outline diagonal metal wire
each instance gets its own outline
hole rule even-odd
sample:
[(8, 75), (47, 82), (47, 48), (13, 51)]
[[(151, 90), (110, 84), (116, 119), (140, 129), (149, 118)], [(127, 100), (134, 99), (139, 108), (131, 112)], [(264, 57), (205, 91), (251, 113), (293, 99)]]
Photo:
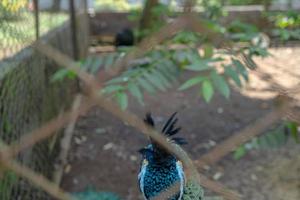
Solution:
[[(152, 128), (148, 126), (136, 116), (128, 111), (123, 111), (116, 105), (99, 94), (102, 85), (91, 75), (81, 70), (78, 64), (68, 57), (49, 46), (40, 43), (36, 43), (35, 48), (61, 65), (75, 72), (84, 83), (88, 100), (80, 106), (76, 113), (68, 112), (62, 115), (62, 117), (54, 119), (45, 125), (20, 139), (19, 143), (8, 146), (4, 144), (0, 144), (0, 162), (5, 168), (13, 170), (19, 175), (29, 180), (36, 185), (40, 187), (57, 199), (70, 200), (71, 195), (63, 191), (56, 185), (37, 173), (11, 159), (21, 151), (52, 135), (55, 131), (60, 129), (71, 120), (74, 115), (79, 115), (88, 111), (93, 105), (97, 105), (112, 113), (114, 116), (136, 128), (146, 135), (150, 137), (183, 162), (185, 168), (191, 170), (187, 172), (187, 176), (198, 180), (205, 187), (223, 195), (227, 199), (233, 200), (240, 199), (240, 195), (224, 187), (223, 185), (208, 179), (204, 176), (198, 173), (191, 159), (180, 149), (175, 148), (168, 142), (164, 136)], [(218, 46), (231, 47), (231, 44), (225, 40), (223, 36), (211, 32), (205, 29), (205, 26), (200, 26), (204, 23), (197, 18), (195, 14), (190, 12), (194, 1), (190, 0), (186, 5), (185, 11), (188, 11), (172, 23), (162, 28), (159, 32), (154, 34), (140, 43), (137, 48), (125, 56), (125, 58), (115, 64), (115, 68), (108, 72), (108, 76), (115, 76), (128, 67), (129, 61), (141, 56), (158, 44), (175, 33), (183, 29), (188, 28), (206, 35), (210, 39)], [(243, 131), (236, 134), (219, 145), (209, 153), (196, 162), (200, 166), (214, 163), (230, 152), (236, 146), (250, 139), (275, 121), (280, 119), (290, 107), (290, 100), (286, 100), (279, 110), (275, 110), (250, 127), (250, 126)], [(171, 195), (163, 192), (161, 199), (165, 199), (163, 195)], [(299, 91), (299, 87), (292, 92)], [(168, 192), (172, 192), (172, 188)]]
[(198, 167), (202, 168), (208, 165), (211, 165), (215, 163), (241, 145), (250, 140), (254, 137), (260, 134), (269, 127), (273, 124), (280, 120), (284, 116), (288, 113), (291, 108), (291, 104), (292, 104), (290, 100), (285, 100), (281, 106), (276, 108), (272, 111), (244, 129), (235, 133), (217, 146), (206, 154), (202, 156), (197, 160), (195, 162)]
[[(150, 137), (162, 146), (168, 151), (176, 156), (180, 160), (182, 161), (184, 166), (186, 169), (187, 177), (193, 177), (191, 178), (199, 177), (198, 173), (191, 160), (181, 149), (175, 148), (169, 143), (163, 135), (159, 133), (151, 127), (147, 126), (144, 122), (135, 115), (127, 111), (122, 111), (120, 108), (110, 101), (102, 97), (99, 91), (101, 88), (98, 83), (88, 77), (87, 81), (88, 81), (87, 85), (88, 85), (92, 88), (89, 94), (90, 99), (96, 104), (112, 114), (116, 117), (134, 127), (140, 131), (147, 136)], [(74, 62), (70, 62), (71, 59), (68, 59), (67, 56), (63, 55), (56, 57), (56, 55), (60, 54), (58, 51), (47, 45), (46, 45), (40, 43), (35, 46), (39, 51), (55, 61), (59, 64), (71, 70), (78, 70), (77, 65), (74, 65)], [(79, 71), (79, 78), (83, 77), (84, 82), (86, 77), (87, 77), (86, 73), (82, 71)], [(208, 188), (210, 189), (218, 193), (218, 191), (213, 188)], [(237, 197), (240, 195), (235, 192), (231, 192), (232, 194), (235, 193)], [(228, 188), (227, 191), (231, 191)]]
[(72, 118), (73, 115), (78, 115), (82, 114), (86, 112), (94, 105), (90, 102), (84, 102), (78, 109), (75, 113), (71, 111), (64, 113), (57, 118), (53, 119), (46, 124), (28, 134), (26, 134), (19, 139), (17, 143), (11, 144), (11, 146), (7, 149), (6, 150), (6, 154), (10, 156), (15, 156), (20, 152), (32, 146), (40, 141), (45, 139), (49, 137), (54, 134), (54, 132), (64, 127), (64, 125), (68, 123)]
[(0, 142), (0, 165), (6, 169), (12, 170), (18, 175), (24, 178), (25, 178), (31, 182), (36, 186), (41, 188), (52, 196), (60, 200), (75, 200), (69, 193), (65, 192), (56, 184), (50, 181), (43, 176), (25, 166), (23, 166), (19, 163), (16, 161), (12, 160), (10, 156), (6, 154), (8, 153), (10, 147), (5, 144), (1, 141)]

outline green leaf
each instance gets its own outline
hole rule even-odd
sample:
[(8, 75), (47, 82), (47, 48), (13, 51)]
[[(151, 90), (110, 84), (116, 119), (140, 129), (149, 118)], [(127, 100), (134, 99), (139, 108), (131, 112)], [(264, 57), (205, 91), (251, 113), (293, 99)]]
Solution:
[(140, 90), (138, 86), (137, 85), (137, 84), (130, 82), (128, 85), (128, 89), (131, 94), (136, 98), (141, 105), (143, 105), (144, 104), (143, 99), (143, 95)]
[(128, 104), (128, 98), (126, 93), (122, 92), (118, 92), (118, 94), (117, 92), (115, 96), (116, 98), (116, 99), (122, 110), (125, 110), (127, 108)]
[(182, 85), (179, 87), (179, 90), (184, 90), (193, 86), (203, 81), (204, 79), (205, 81), (205, 78), (200, 76), (198, 76), (193, 78), (192, 78), (187, 81)]
[(283, 145), (287, 142), (288, 137), (285, 133), (284, 131), (284, 127), (282, 126), (279, 127), (265, 134), (258, 138), (258, 147), (261, 148), (277, 148)]
[(103, 63), (103, 59), (99, 57), (95, 57), (93, 60), (93, 61), (90, 66), (91, 73), (94, 74), (99, 70)]
[(153, 75), (154, 75), (158, 78), (165, 87), (171, 87), (170, 81), (164, 76), (164, 74), (159, 71), (157, 70), (159, 69), (155, 69), (152, 71)]
[(76, 79), (77, 74), (74, 72), (73, 71), (69, 71), (68, 75), (67, 73), (67, 78), (71, 79), (72, 81), (75, 77)]
[(201, 58), (198, 53), (193, 52), (189, 57), (190, 57), (189, 60), (190, 64), (188, 65), (186, 65), (182, 68), (194, 71), (202, 71), (207, 70), (213, 68), (213, 65), (210, 64), (215, 64), (216, 62), (220, 62), (224, 60), (225, 59), (221, 57), (211, 58)]
[(244, 145), (242, 145), (236, 149), (234, 153), (234, 159), (238, 160), (242, 158), (246, 153), (246, 149), (245, 149)]
[(276, 131), (275, 129), (274, 135), (275, 139), (276, 137), (277, 147), (283, 146), (282, 145), (286, 144), (287, 140), (288, 140), (288, 136), (285, 135), (284, 128), (283, 126), (279, 127)]
[(215, 70), (213, 72), (212, 70), (211, 77), (215, 86), (219, 91), (221, 94), (227, 98), (229, 98), (230, 94), (230, 89), (227, 83), (223, 77), (218, 74), (217, 73)]
[(155, 93), (155, 89), (147, 80), (142, 77), (141, 77), (137, 79), (137, 83), (148, 92), (151, 93)]
[(164, 85), (162, 84), (162, 80), (160, 80), (158, 76), (155, 76), (155, 74), (151, 72), (146, 73), (144, 74), (145, 78), (157, 88), (162, 91), (165, 91), (166, 89)]
[(112, 84), (123, 83), (127, 81), (128, 79), (128, 78), (123, 76), (119, 76), (119, 77), (114, 78), (106, 82), (106, 84)]
[(249, 80), (248, 75), (248, 73), (246, 69), (242, 63), (238, 60), (234, 59), (232, 59), (232, 64), (233, 62), (234, 66), (236, 66), (238, 72), (242, 75), (245, 80), (246, 81), (248, 81)]
[[(255, 55), (256, 56), (266, 57), (270, 55), (270, 54), (266, 48), (264, 48), (257, 46), (253, 46), (255, 47), (249, 47), (249, 56)], [(256, 65), (255, 62), (254, 64)]]
[(193, 71), (203, 71), (211, 68), (211, 66), (209, 64), (211, 60), (212, 59), (206, 59), (202, 60), (198, 59), (196, 60), (192, 60), (194, 61), (190, 64), (185, 66), (184, 69), (187, 69)]
[(288, 128), (292, 136), (298, 144), (300, 141), (298, 130), (298, 124), (295, 122), (289, 122), (287, 123), (286, 124), (286, 125)]
[(258, 144), (260, 148), (268, 148), (269, 147), (269, 143), (267, 138), (266, 135), (264, 135), (258, 138)]
[(278, 144), (275, 136), (275, 132), (273, 131), (268, 134), (266, 134), (266, 138), (268, 146), (273, 148), (278, 146)]
[(175, 52), (174, 51), (173, 58), (173, 59), (179, 62), (180, 63), (185, 63), (187, 61), (188, 53), (187, 55), (186, 51), (179, 50)]
[(108, 54), (105, 60), (105, 69), (107, 69), (113, 67), (112, 65), (113, 65), (115, 57), (115, 54)]
[(62, 80), (67, 77), (69, 78), (73, 78), (71, 77), (76, 76), (76, 73), (64, 68), (62, 69), (60, 69), (55, 72), (51, 78), (50, 82), (62, 81)]
[(211, 98), (212, 98), (214, 93), (214, 89), (212, 84), (210, 80), (204, 80), (202, 84), (202, 93), (204, 98), (207, 103), (210, 102)]
[(176, 78), (179, 74), (179, 70), (178, 67), (174, 65), (174, 63), (168, 60), (164, 60), (160, 66), (158, 68), (162, 73), (166, 77), (171, 81), (175, 81), (178, 79)]
[(177, 72), (176, 72), (169, 70), (170, 69), (165, 66), (163, 66), (157, 69), (160, 74), (161, 72), (162, 76), (164, 76), (168, 81), (172, 82), (176, 80)]
[(101, 91), (105, 94), (107, 94), (119, 91), (124, 89), (124, 87), (120, 85), (109, 85), (107, 86)]
[(84, 71), (88, 71), (89, 67), (92, 63), (92, 57), (86, 57), (88, 58), (79, 61), (79, 64), (82, 70), (83, 69)]
[(241, 81), (237, 72), (230, 67), (232, 66), (227, 66), (225, 69), (225, 74), (229, 77), (235, 82), (237, 86), (241, 87), (242, 86)]
[(211, 58), (213, 56), (214, 52), (214, 47), (210, 44), (206, 44), (203, 46), (204, 54), (204, 58)]

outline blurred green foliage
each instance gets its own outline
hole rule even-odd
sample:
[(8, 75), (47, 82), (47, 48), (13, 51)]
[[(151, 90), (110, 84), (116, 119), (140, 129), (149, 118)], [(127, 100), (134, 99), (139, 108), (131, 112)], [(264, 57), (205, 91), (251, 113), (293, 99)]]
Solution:
[[(6, 199), (10, 199), (11, 195), (12, 197), (13, 190), (13, 186), (17, 183), (18, 183), (19, 178), (17, 176), (13, 171), (2, 171), (3, 174), (1, 174), (0, 189), (1, 198)], [(2, 167), (1, 170), (3, 170)]]
[[(173, 83), (177, 81), (180, 74), (185, 71), (194, 71), (194, 76), (184, 82), (179, 88), (179, 90), (185, 90), (194, 87), (198, 87), (200, 96), (207, 102), (210, 102), (216, 92), (222, 94), (225, 98), (229, 98), (230, 94), (230, 82), (241, 88), (248, 79), (248, 69), (254, 69), (256, 66), (252, 56), (267, 56), (268, 52), (259, 42), (253, 43), (253, 39), (261, 38), (257, 27), (234, 20), (229, 26), (225, 27), (218, 23), (218, 19), (222, 12), (217, 11), (203, 17), (199, 22), (208, 30), (217, 35), (227, 42), (233, 44), (234, 49), (218, 49), (206, 34), (189, 31), (181, 31), (170, 37), (152, 50), (148, 52), (137, 62), (131, 63), (130, 67), (118, 77), (114, 78), (106, 83), (104, 88), (101, 92), (110, 98), (115, 99), (122, 109), (126, 109), (129, 101), (128, 98), (129, 95), (137, 99), (140, 104), (143, 104), (144, 93), (147, 92), (153, 94), (158, 91), (167, 91), (167, 89), (172, 87)], [(127, 53), (119, 48), (117, 52), (100, 57), (94, 57), (91, 63), (91, 58), (81, 61), (82, 69), (95, 74), (98, 70), (102, 68), (106, 69), (113, 66), (116, 61)], [(160, 18), (163, 13), (167, 17), (171, 18), (176, 15), (167, 5), (159, 4), (153, 8), (153, 14)], [(143, 37), (147, 36), (151, 33), (156, 31), (167, 22), (162, 20), (160, 22), (151, 27), (147, 30), (142, 30)], [(65, 76), (74, 77), (73, 73), (63, 69), (54, 74), (53, 80), (62, 80)], [(131, 15), (131, 19), (138, 20), (141, 14), (140, 11), (135, 10)], [(172, 48), (177, 45), (184, 48)], [(243, 56), (243, 60), (239, 60), (239, 56)]]
[(275, 0), (227, 0), (226, 3), (226, 4), (231, 5), (258, 5), (266, 3), (270, 3), (274, 1)]
[(270, 21), (273, 23), (275, 28), (272, 31), (272, 36), (277, 37), (284, 41), (291, 40), (300, 40), (300, 13), (296, 11), (289, 11), (285, 12), (271, 13), (268, 16)]
[(297, 143), (300, 143), (300, 137), (298, 129), (298, 123), (294, 122), (287, 121), (280, 125), (276, 128), (270, 131), (269, 131), (261, 136), (253, 138), (250, 142), (247, 143), (242, 145), (235, 150), (233, 155), (235, 159), (240, 159), (244, 156), (250, 151), (254, 149), (264, 149), (277, 148), (281, 147), (287, 143), (289, 139), (293, 139), (292, 140)]
[[(170, 18), (175, 16), (176, 15), (174, 11), (171, 6), (166, 4), (160, 3), (159, 3), (151, 9), (152, 21), (148, 24), (151, 24), (151, 26), (146, 28), (147, 29), (140, 29), (140, 27), (135, 28), (134, 33), (135, 31), (135, 37), (140, 39), (144, 38), (157, 31), (163, 26), (166, 24), (166, 18)], [(137, 7), (138, 8), (132, 9), (130, 10), (130, 14), (128, 17), (129, 20), (139, 22), (141, 19), (142, 14), (143, 10), (141, 8)]]
[[(130, 96), (136, 99), (140, 104), (144, 105), (144, 97), (145, 93), (154, 94), (159, 91), (165, 92), (174, 85), (173, 83), (178, 82), (178, 78), (184, 71), (193, 71), (193, 76), (184, 81), (177, 90), (186, 90), (196, 86), (199, 95), (209, 104), (217, 91), (227, 99), (229, 99), (231, 91), (231, 84), (241, 88), (248, 80), (248, 71), (257, 67), (252, 57), (259, 56), (264, 57), (269, 55), (267, 48), (268, 46), (263, 44), (263, 38), (258, 28), (253, 25), (236, 20), (225, 26), (221, 25), (219, 22), (220, 17), (224, 16), (223, 7), (219, 2), (215, 1), (215, 3), (203, 3), (205, 12), (199, 21), (204, 29), (209, 30), (211, 34), (215, 34), (222, 39), (224, 43), (231, 44), (232, 49), (219, 49), (206, 33), (202, 33), (185, 30), (178, 32), (159, 44), (151, 50), (145, 53), (143, 57), (133, 60), (125, 71), (117, 77), (106, 82), (101, 92), (108, 98), (115, 100), (124, 111), (127, 108)], [(250, 149), (270, 147), (276, 147), (285, 144), (289, 137), (293, 137), (296, 142), (299, 142), (299, 136), (296, 123), (290, 122), (286, 123), (260, 137), (258, 137), (236, 149), (234, 156), (238, 160), (247, 153)], [(90, 57), (80, 62), (82, 70), (97, 74), (99, 70), (113, 67), (115, 62), (122, 58), (130, 49), (126, 49), (118, 48), (117, 52), (98, 57)], [(292, 14), (287, 15), (294, 20), (286, 19), (281, 15), (274, 18), (277, 28), (289, 28), (298, 26), (298, 15)], [(159, 4), (153, 10), (153, 14), (159, 17), (164, 17), (172, 19), (176, 14), (166, 5)], [(162, 20), (146, 30), (137, 30), (138, 36), (146, 37), (155, 32), (167, 22)], [(53, 80), (62, 80), (67, 76), (75, 78), (76, 74), (63, 69), (54, 74)], [(131, 20), (139, 20), (141, 15), (141, 10), (133, 10), (130, 16)]]
[(95, 9), (98, 11), (128, 11), (135, 8), (140, 8), (142, 5), (138, 3), (135, 4), (131, 3), (130, 3), (126, 0), (96, 0), (94, 1), (95, 5)]
[(28, 2), (28, 0), (1, 0), (0, 3), (0, 19), (5, 20), (9, 20), (16, 19), (17, 15), (15, 14), (18, 13), (22, 10), (24, 10)]
[(73, 193), (73, 195), (76, 199), (77, 200), (121, 200), (119, 196), (113, 193), (109, 192), (99, 192), (91, 188), (89, 188), (84, 191), (75, 193)]
[[(0, 47), (4, 47), (7, 48), (11, 47), (13, 49), (15, 45), (25, 45), (31, 42), (35, 39), (35, 34), (34, 17), (33, 13), (26, 11), (23, 11), (15, 14), (18, 18), (15, 20), (0, 20)], [(45, 12), (40, 12), (40, 30), (41, 34), (44, 34), (50, 30), (62, 24), (68, 19), (67, 13), (55, 13), (55, 16), (51, 13)]]

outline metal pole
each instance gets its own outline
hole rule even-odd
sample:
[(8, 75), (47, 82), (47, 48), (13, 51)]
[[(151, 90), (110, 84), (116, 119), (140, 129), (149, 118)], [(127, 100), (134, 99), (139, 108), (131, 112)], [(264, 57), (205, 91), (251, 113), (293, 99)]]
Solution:
[(70, 17), (71, 33), (71, 37), (73, 48), (73, 56), (74, 60), (78, 60), (79, 58), (78, 50), (77, 39), (77, 34), (76, 17), (76, 13), (75, 7), (74, 0), (69, 0), (69, 5)]
[(39, 1), (37, 0), (33, 0), (34, 11), (35, 23), (35, 28), (36, 40), (38, 40), (40, 35), (39, 26)]

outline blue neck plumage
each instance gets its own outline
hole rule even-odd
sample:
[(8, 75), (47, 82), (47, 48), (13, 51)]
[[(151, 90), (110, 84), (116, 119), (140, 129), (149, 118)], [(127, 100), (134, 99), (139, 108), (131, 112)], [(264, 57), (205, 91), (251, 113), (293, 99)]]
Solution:
[(145, 159), (150, 163), (148, 164), (157, 165), (168, 165), (176, 162), (176, 158), (172, 155), (162, 149), (161, 149), (154, 144), (150, 144), (145, 148), (141, 149), (140, 151)]

